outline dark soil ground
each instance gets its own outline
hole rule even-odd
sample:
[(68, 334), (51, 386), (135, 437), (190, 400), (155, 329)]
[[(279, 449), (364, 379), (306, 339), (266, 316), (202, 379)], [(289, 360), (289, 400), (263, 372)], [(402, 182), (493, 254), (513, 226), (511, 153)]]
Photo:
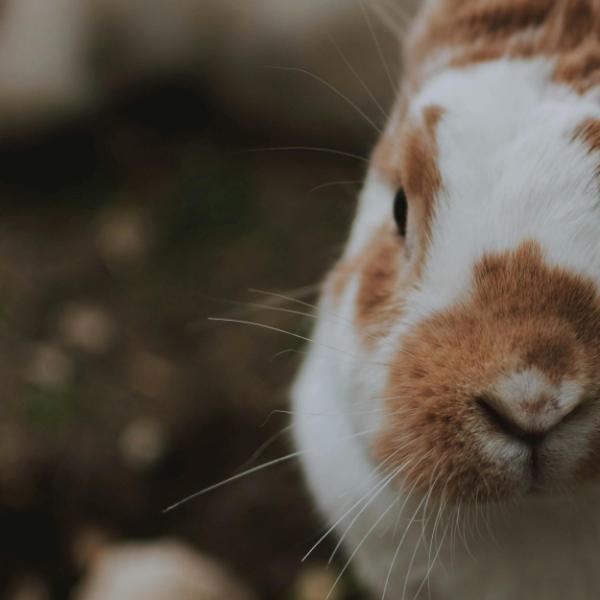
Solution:
[[(23, 140), (4, 141), (0, 149), (0, 379), (2, 386), (0, 422), (0, 598), (8, 597), (22, 577), (36, 577), (54, 600), (66, 598), (81, 574), (80, 540), (93, 531), (123, 541), (175, 536), (222, 560), (264, 599), (289, 598), (302, 567), (300, 558), (322, 530), (294, 463), (266, 470), (218, 490), (166, 515), (161, 510), (184, 496), (240, 471), (250, 458), (253, 466), (291, 451), (284, 433), (257, 458), (252, 455), (264, 442), (288, 426), (288, 417), (271, 411), (286, 407), (288, 388), (300, 359), (300, 343), (294, 338), (255, 327), (209, 321), (208, 317), (232, 317), (264, 323), (306, 335), (311, 321), (229, 302), (269, 304), (269, 296), (247, 291), (253, 287), (279, 293), (315, 285), (339, 253), (354, 208), (355, 184), (334, 185), (310, 192), (323, 183), (361, 179), (362, 163), (321, 153), (281, 151), (246, 152), (251, 149), (295, 145), (324, 145), (362, 154), (368, 152), (372, 136), (356, 146), (314, 131), (294, 136), (220, 112), (218, 100), (199, 84), (170, 80), (131, 91), (96, 114)], [(323, 546), (311, 559), (321, 564), (331, 549)]]

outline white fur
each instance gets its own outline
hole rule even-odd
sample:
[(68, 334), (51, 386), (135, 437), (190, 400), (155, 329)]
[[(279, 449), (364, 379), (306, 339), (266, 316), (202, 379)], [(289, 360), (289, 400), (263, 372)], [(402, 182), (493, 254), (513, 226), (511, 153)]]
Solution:
[(470, 290), (471, 267), (486, 253), (513, 249), (528, 238), (538, 240), (553, 262), (600, 281), (600, 246), (597, 242), (600, 220), (598, 187), (595, 175), (598, 158), (589, 154), (583, 142), (572, 143), (575, 128), (587, 117), (600, 117), (600, 108), (595, 100), (578, 97), (570, 88), (549, 83), (552, 63), (543, 59), (525, 61), (496, 61), (461, 70), (447, 71), (432, 80), (412, 104), (412, 110), (417, 113), (429, 104), (441, 103), (447, 112), (438, 127), (439, 163), (444, 189), (438, 202), (427, 266), (421, 293), (412, 303), (419, 319), (453, 304)]
[[(535, 368), (528, 368), (500, 377), (493, 387), (494, 395), (499, 399), (500, 411), (512, 418), (519, 425), (525, 429), (533, 428), (541, 430), (552, 427), (559, 422), (584, 400), (584, 388), (576, 381), (564, 380), (557, 385), (552, 383), (542, 372)], [(528, 407), (544, 398), (546, 401), (543, 406), (539, 406), (534, 414), (529, 414)]]
[[(377, 479), (368, 450), (377, 433), (350, 437), (371, 428), (378, 422), (363, 411), (379, 411), (380, 419), (386, 419), (381, 398), (389, 374), (386, 365), (400, 348), (403, 332), (429, 315), (470, 297), (472, 267), (485, 253), (514, 249), (524, 240), (537, 239), (549, 261), (600, 282), (600, 213), (596, 169), (599, 157), (590, 155), (582, 142), (573, 141), (573, 131), (586, 117), (600, 117), (600, 111), (594, 97), (582, 97), (550, 81), (552, 63), (543, 59), (494, 62), (442, 73), (430, 80), (411, 104), (411, 114), (417, 119), (424, 107), (435, 103), (446, 110), (438, 126), (439, 164), (444, 186), (438, 200), (422, 284), (409, 298), (407, 314), (371, 352), (366, 351), (353, 327), (357, 281), (350, 282), (337, 309), (327, 294), (323, 299), (314, 342), (293, 391), (296, 442), (307, 454), (304, 463), (308, 481), (326, 521), (333, 524), (347, 508), (361, 499)], [(468, 534), (470, 553), (457, 535), (440, 540), (448, 521), (435, 519), (406, 528), (422, 498), (409, 498), (386, 487), (358, 517), (344, 540), (348, 554), (360, 546), (353, 560), (356, 568), (373, 593), (381, 597), (390, 565), (395, 562), (386, 598), (428, 598), (450, 600), (593, 600), (600, 591), (600, 570), (593, 564), (600, 550), (600, 517), (596, 490), (581, 491), (577, 497), (532, 498), (500, 514), (493, 510), (470, 519), (477, 522), (481, 532)], [(362, 195), (347, 254), (358, 254), (371, 233), (391, 216), (393, 190), (373, 171)], [(570, 441), (598, 426), (598, 417), (552, 441), (557, 468), (567, 473), (574, 463)], [(545, 384), (530, 373), (526, 380), (499, 383), (509, 397), (512, 387), (544, 388)], [(393, 535), (398, 509), (407, 502), (398, 530), (408, 534), (394, 561), (398, 537)], [(572, 405), (579, 392), (566, 382), (558, 392), (563, 405)], [(361, 543), (371, 526), (397, 500), (379, 526)], [(508, 446), (487, 447), (506, 462)], [(343, 534), (351, 518), (346, 518), (336, 530)], [(420, 586), (431, 565), (429, 586)], [(522, 449), (514, 448), (514, 460), (522, 460)], [(308, 416), (320, 412), (333, 413), (333, 417)], [(429, 551), (432, 536), (438, 540)]]

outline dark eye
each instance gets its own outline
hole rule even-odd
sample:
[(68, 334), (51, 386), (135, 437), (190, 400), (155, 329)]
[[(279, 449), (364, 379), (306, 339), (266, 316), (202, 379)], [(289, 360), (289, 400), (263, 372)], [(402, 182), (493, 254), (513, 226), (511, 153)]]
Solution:
[(398, 229), (398, 233), (402, 236), (406, 236), (408, 209), (407, 196), (402, 188), (398, 190), (398, 191), (395, 197), (394, 204), (394, 216)]

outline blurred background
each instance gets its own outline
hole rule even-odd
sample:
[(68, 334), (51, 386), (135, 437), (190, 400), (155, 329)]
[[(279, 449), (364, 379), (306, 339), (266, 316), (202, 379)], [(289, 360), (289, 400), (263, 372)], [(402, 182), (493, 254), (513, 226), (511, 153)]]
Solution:
[[(0, 597), (11, 600), (324, 599), (344, 562), (325, 567), (332, 545), (322, 544), (304, 564), (301, 559), (323, 530), (294, 461), (250, 475), (163, 515), (163, 508), (202, 488), (293, 450), (287, 434), (287, 391), (303, 354), (299, 339), (259, 327), (266, 325), (309, 336), (312, 320), (278, 310), (311, 311), (273, 293), (314, 303), (319, 281), (341, 251), (368, 156), (393, 98), (393, 83), (399, 78), (398, 41), (416, 1), (378, 0), (376, 7), (352, 0), (7, 0), (0, 7), (0, 498)], [(332, 593), (331, 600), (363, 597), (348, 577)], [(259, 326), (210, 321), (210, 317), (251, 321)]]

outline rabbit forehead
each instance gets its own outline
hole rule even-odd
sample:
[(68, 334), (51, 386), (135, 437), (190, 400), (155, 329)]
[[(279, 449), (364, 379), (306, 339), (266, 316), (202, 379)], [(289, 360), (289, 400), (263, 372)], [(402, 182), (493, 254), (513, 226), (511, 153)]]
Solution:
[(414, 118), (430, 105), (443, 106), (443, 116), (436, 129), (437, 161), (441, 184), (435, 199), (431, 228), (421, 283), (411, 302), (413, 320), (449, 307), (470, 291), (474, 266), (486, 255), (517, 248), (528, 239), (538, 242), (549, 262), (600, 282), (600, 216), (598, 179), (600, 130), (595, 119), (600, 117), (600, 111), (593, 99), (578, 95), (569, 88), (550, 81), (553, 65), (544, 59), (522, 61), (504, 60), (448, 71), (432, 79), (411, 102), (408, 118)]

